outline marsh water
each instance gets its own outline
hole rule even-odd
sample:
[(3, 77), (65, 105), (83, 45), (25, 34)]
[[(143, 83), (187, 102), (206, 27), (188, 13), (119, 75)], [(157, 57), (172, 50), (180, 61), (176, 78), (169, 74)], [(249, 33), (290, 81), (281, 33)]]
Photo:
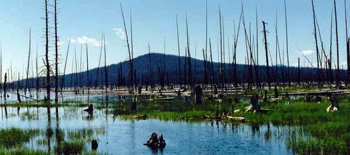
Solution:
[[(154, 119), (140, 120), (122, 120), (116, 117), (104, 108), (95, 109), (92, 117), (83, 110), (87, 107), (76, 107), (72, 106), (66, 107), (32, 107), (28, 108), (24, 107), (19, 108), (6, 106), (8, 107), (1, 107), (0, 114), (1, 114), (0, 123), (1, 129), (14, 127), (25, 130), (30, 129), (37, 129), (41, 131), (38, 135), (32, 137), (28, 142), (24, 143), (25, 148), (37, 150), (53, 151), (56, 145), (64, 141), (71, 141), (75, 139), (83, 140), (85, 146), (84, 151), (91, 152), (91, 140), (96, 139), (99, 145), (96, 152), (104, 154), (199, 154), (292, 154), (290, 147), (286, 141), (294, 130), (298, 130), (299, 126), (275, 126), (271, 124), (260, 125), (256, 124), (247, 124), (227, 123), (215, 121), (202, 121), (198, 122), (178, 121), (166, 121)], [(150, 137), (153, 131), (163, 135), (167, 144), (165, 148), (161, 150), (153, 150), (143, 145)], [(101, 100), (105, 96), (90, 96), (88, 100)], [(86, 101), (86, 96), (74, 97), (74, 99)], [(48, 135), (48, 130), (52, 133)]]

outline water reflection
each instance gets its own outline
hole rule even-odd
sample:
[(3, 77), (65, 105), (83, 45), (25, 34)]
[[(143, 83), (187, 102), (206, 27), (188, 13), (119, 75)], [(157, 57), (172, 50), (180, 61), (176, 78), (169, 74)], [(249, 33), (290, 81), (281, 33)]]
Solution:
[[(193, 123), (182, 121), (164, 121), (149, 119), (140, 121), (112, 119), (113, 115), (108, 112), (110, 98), (108, 96), (86, 97), (89, 101), (103, 98), (105, 101), (101, 102), (102, 108), (95, 108), (92, 118), (83, 110), (87, 107), (61, 107), (55, 106), (28, 108), (26, 110), (22, 108), (3, 106), (2, 115), (6, 117), (0, 121), (0, 126), (4, 128), (16, 127), (24, 130), (31, 129), (39, 129), (41, 134), (34, 137), (23, 146), (32, 149), (41, 149), (52, 153), (63, 152), (65, 147), (72, 146), (78, 148), (82, 147), (82, 151), (91, 152), (91, 139), (97, 139), (99, 146), (96, 153), (102, 153), (112, 154), (117, 152), (121, 154), (151, 154), (155, 153), (174, 154), (272, 154), (276, 153), (287, 154), (293, 154), (287, 146), (285, 142), (288, 137), (293, 137), (293, 141), (295, 140), (293, 130), (300, 130), (297, 127), (275, 126), (269, 123), (264, 125), (258, 124), (235, 124), (218, 121), (213, 121)], [(142, 144), (148, 140), (152, 132), (162, 133), (167, 144), (164, 150), (151, 150)], [(86, 99), (81, 95), (79, 99), (75, 98), (74, 100)], [(55, 112), (51, 117), (51, 111)]]

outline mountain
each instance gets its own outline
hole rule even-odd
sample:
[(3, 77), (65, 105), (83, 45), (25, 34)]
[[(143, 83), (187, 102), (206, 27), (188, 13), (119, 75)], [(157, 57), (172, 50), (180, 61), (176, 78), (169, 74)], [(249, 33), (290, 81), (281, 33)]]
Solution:
[[(150, 68), (149, 63), (149, 58), (151, 58), (151, 66), (153, 83), (159, 84), (159, 73), (162, 73), (164, 65), (163, 61), (165, 60), (165, 70), (168, 74), (164, 74), (165, 78), (165, 84), (169, 83), (171, 84), (178, 83), (179, 73), (179, 57), (174, 55), (167, 55), (155, 53), (147, 54), (134, 58), (133, 63), (136, 74), (137, 84), (145, 83), (149, 78), (149, 72)], [(124, 83), (129, 84), (129, 80), (130, 60), (107, 66), (108, 70), (108, 81), (109, 85), (115, 85)], [(191, 58), (191, 63), (193, 79), (196, 83), (204, 83), (204, 62), (205, 61)], [(69, 74), (65, 76), (65, 86), (70, 87), (76, 85), (87, 86), (87, 72)], [(91, 80), (90, 86), (104, 85), (105, 77), (105, 71), (104, 66), (100, 68), (96, 68), (89, 70), (89, 75)], [(317, 81), (317, 70), (313, 68), (301, 68), (301, 81), (307, 82), (312, 81)], [(248, 65), (241, 64), (237, 64), (237, 70), (238, 82), (247, 82), (248, 78)], [(274, 82), (277, 76), (279, 82), (282, 80), (282, 69), (285, 75), (288, 71), (286, 66), (278, 66), (278, 75), (275, 74), (276, 68), (275, 66), (270, 68), (270, 76), (271, 82)], [(253, 77), (252, 81), (256, 81), (255, 75), (256, 71), (255, 70), (259, 71), (259, 81), (266, 81), (266, 66), (253, 66), (252, 71)], [(226, 72), (226, 80), (233, 83), (234, 79), (233, 68), (232, 64), (226, 63), (222, 65)], [(290, 67), (290, 77), (292, 82), (298, 82), (298, 67)], [(220, 77), (218, 71), (219, 71), (220, 63), (214, 61), (213, 65), (215, 77), (215, 81), (219, 83)], [(181, 77), (183, 82), (185, 75), (184, 71), (185, 67), (185, 61), (189, 59), (182, 56), (180, 57)], [(44, 78), (40, 78), (40, 86), (42, 87), (46, 83)], [(325, 80), (327, 79), (326, 71), (323, 70), (322, 78)], [(345, 71), (341, 70), (340, 77), (345, 77)], [(35, 83), (33, 79), (30, 79), (31, 86), (34, 87)], [(25, 80), (20, 81), (23, 88), (24, 86)], [(123, 78), (120, 78), (120, 73), (122, 73)], [(335, 72), (333, 69), (333, 77)], [(289, 80), (285, 79), (286, 83)], [(63, 75), (59, 78), (62, 79)], [(288, 75), (284, 77), (287, 78)]]

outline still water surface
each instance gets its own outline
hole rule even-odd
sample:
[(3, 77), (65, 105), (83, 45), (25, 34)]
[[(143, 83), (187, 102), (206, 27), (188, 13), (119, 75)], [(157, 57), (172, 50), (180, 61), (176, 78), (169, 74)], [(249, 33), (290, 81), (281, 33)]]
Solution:
[[(100, 110), (95, 109), (93, 117), (88, 117), (87, 113), (83, 111), (85, 108), (78, 107), (42, 108), (22, 108), (6, 107), (7, 118), (5, 114), (5, 107), (1, 107), (1, 113), (0, 124), (1, 128), (6, 128), (15, 127), (23, 129), (39, 129), (43, 131), (51, 130), (54, 131), (60, 130), (64, 132), (64, 140), (69, 142), (72, 138), (72, 133), (84, 131), (93, 131), (88, 135), (83, 136), (86, 143), (85, 151), (91, 151), (90, 143), (91, 139), (97, 139), (99, 144), (97, 152), (111, 154), (211, 154), (293, 154), (287, 149), (285, 141), (287, 133), (294, 127), (283, 126), (263, 125), (235, 124), (211, 121), (193, 123), (182, 121), (164, 121), (153, 119), (135, 121), (131, 120), (126, 120), (114, 119), (112, 114), (106, 115), (106, 109)], [(28, 142), (24, 146), (31, 149), (53, 150), (57, 142), (54, 134), (48, 138), (46, 134), (42, 134), (32, 139)], [(164, 150), (153, 150), (143, 145), (150, 137), (152, 132), (156, 132), (163, 135), (167, 144)], [(44, 143), (37, 142), (44, 141)]]

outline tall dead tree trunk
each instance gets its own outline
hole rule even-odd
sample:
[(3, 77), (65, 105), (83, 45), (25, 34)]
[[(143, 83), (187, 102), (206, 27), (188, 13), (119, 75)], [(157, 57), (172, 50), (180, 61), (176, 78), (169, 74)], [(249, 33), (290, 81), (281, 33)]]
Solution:
[(190, 48), (190, 43), (188, 31), (188, 25), (187, 16), (186, 19), (186, 28), (187, 40), (187, 44), (188, 60), (188, 71), (189, 81), (188, 81), (191, 88), (194, 88), (194, 81), (193, 83), (192, 79), (193, 81), (192, 76), (191, 59)]
[(258, 28), (258, 19), (257, 6), (256, 9), (256, 64), (257, 68), (255, 70), (256, 72), (256, 76), (257, 90), (261, 89), (260, 88), (260, 79), (259, 75), (260, 70), (258, 69), (259, 65), (259, 53), (258, 55), (259, 47), (258, 49), (259, 45), (258, 43), (259, 41), (259, 37), (258, 33), (259, 35)]
[(205, 44), (206, 42), (205, 49), (205, 56), (206, 57), (204, 57), (204, 51), (203, 52), (203, 58), (204, 58), (206, 58), (205, 59), (204, 64), (205, 69), (204, 80), (205, 78), (204, 82), (207, 86), (208, 84), (207, 69), (208, 68), (207, 63), (207, 52), (208, 54), (207, 50), (208, 52), (207, 48), (208, 42), (207, 44), (208, 38), (208, 13), (207, 0), (206, 1), (206, 39)]
[(291, 80), (290, 76), (291, 78), (290, 72), (289, 59), (288, 44), (288, 29), (287, 25), (288, 27), (287, 21), (287, 17), (286, 4), (286, 0), (284, 0), (285, 15), (285, 19), (286, 35), (286, 46), (287, 62), (288, 68), (287, 73), (288, 71), (287, 78), (288, 76), (289, 89), (291, 86)]
[(151, 60), (151, 54), (150, 49), (150, 45), (148, 42), (149, 56), (149, 82), (151, 86), (151, 90), (153, 86), (153, 84), (152, 79), (153, 81), (152, 76), (152, 68), (151, 63), (152, 65)]
[(108, 86), (108, 69), (106, 65), (106, 45), (105, 41), (106, 43), (105, 39), (105, 35), (103, 33), (103, 39), (104, 37), (103, 42), (104, 46), (104, 50), (105, 64), (104, 66), (105, 70), (105, 92), (107, 95), (107, 91), (108, 89), (107, 90)]
[(69, 51), (71, 40), (70, 38), (69, 41), (67, 51), (65, 62), (64, 70), (62, 79), (61, 88), (61, 93), (62, 95), (62, 90), (65, 86), (65, 78), (66, 74), (65, 76), (66, 70), (66, 69), (68, 58)]
[(332, 65), (332, 32), (333, 28), (332, 30), (333, 16), (333, 11), (332, 11), (331, 15), (331, 19), (330, 34), (330, 44), (329, 59), (328, 58), (327, 63), (329, 70), (329, 86), (331, 86), (331, 84), (332, 84), (334, 80), (333, 80)]
[(46, 62), (45, 66), (46, 64), (47, 78), (46, 76), (47, 83), (46, 87), (47, 93), (47, 100), (50, 100), (50, 91), (51, 87), (50, 80), (50, 65), (48, 56), (49, 50), (49, 38), (48, 29), (49, 29), (48, 25), (49, 21), (48, 14), (48, 0), (45, 0), (45, 18), (46, 26), (45, 30), (46, 44), (46, 51), (45, 58)]
[(87, 80), (88, 94), (90, 94), (90, 81), (89, 70), (88, 57), (89, 59), (88, 54), (88, 45), (86, 42), (86, 52), (87, 66)]
[(132, 78), (133, 78), (132, 74), (133, 72), (132, 65), (131, 60), (132, 62), (132, 55), (130, 47), (129, 42), (127, 31), (125, 20), (123, 11), (122, 6), (121, 4), (120, 4), (122, 15), (124, 25), (126, 38), (128, 50), (129, 56), (129, 62), (130, 66), (129, 75), (129, 79), (132, 83)]
[(340, 86), (339, 75), (339, 46), (338, 37), (338, 33), (337, 18), (336, 4), (336, 0), (334, 0), (334, 4), (335, 20), (335, 24), (336, 36), (336, 40), (337, 56), (337, 64), (336, 79), (336, 83), (338, 90)]
[(57, 27), (58, 23), (57, 22), (57, 0), (54, 0), (54, 13), (55, 29), (55, 103), (59, 102), (58, 101), (58, 73), (59, 75), (58, 70), (58, 42)]
[(263, 25), (264, 39), (265, 48), (266, 56), (266, 68), (267, 74), (266, 72), (267, 76), (267, 81), (269, 89), (270, 91), (271, 89), (270, 78), (269, 69), (268, 54), (268, 47), (267, 49), (268, 42), (267, 44), (266, 30), (265, 25), (266, 25), (265, 21), (262, 21)]
[(312, 1), (313, 17), (314, 27), (314, 31), (315, 41), (316, 47), (317, 63), (317, 74), (318, 84), (318, 88), (321, 89), (321, 80), (319, 66), (319, 61), (320, 63), (319, 56), (318, 42), (317, 38), (316, 23), (316, 17), (315, 13), (313, 0)]
[(29, 35), (29, 49), (28, 60), (27, 73), (26, 77), (25, 90), (24, 89), (25, 96), (28, 88), (29, 73), (30, 62), (31, 48), (31, 30), (30, 28)]
[(182, 81), (181, 74), (182, 76), (181, 71), (181, 65), (180, 50), (179, 36), (178, 23), (178, 19), (176, 14), (176, 18), (177, 30), (177, 35), (178, 49), (178, 55), (179, 55), (178, 59), (178, 63), (179, 67), (178, 65), (179, 69), (179, 80), (178, 78), (179, 82), (178, 84), (180, 85), (180, 89), (181, 89)]
[(7, 73), (5, 73), (4, 80), (3, 93), (4, 91), (4, 99), (6, 102), (6, 96), (7, 98), (6, 94), (7, 88)]
[[(348, 83), (350, 79), (350, 57), (349, 46), (348, 41), (349, 43), (348, 36), (347, 23), (347, 19), (346, 4), (346, 0), (344, 0), (345, 17), (345, 29), (346, 33), (347, 47), (347, 75), (346, 80), (347, 82), (345, 83)], [(349, 87), (349, 86), (350, 85), (346, 86)]]

